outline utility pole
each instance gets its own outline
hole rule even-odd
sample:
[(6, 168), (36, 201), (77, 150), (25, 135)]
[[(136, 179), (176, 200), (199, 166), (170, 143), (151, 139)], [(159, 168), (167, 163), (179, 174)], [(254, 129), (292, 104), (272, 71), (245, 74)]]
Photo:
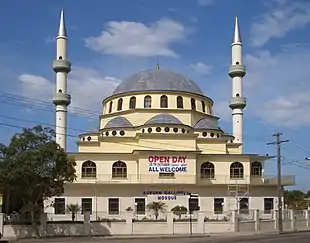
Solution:
[(282, 133), (278, 132), (279, 133), (274, 133), (273, 136), (276, 137), (276, 141), (267, 143), (267, 145), (276, 145), (277, 147), (277, 185), (278, 203), (278, 228), (279, 232), (282, 232), (283, 231), (282, 204), (282, 190), (281, 171), (281, 144), (287, 142), (289, 142), (289, 140), (281, 140), (280, 138), (282, 135)]

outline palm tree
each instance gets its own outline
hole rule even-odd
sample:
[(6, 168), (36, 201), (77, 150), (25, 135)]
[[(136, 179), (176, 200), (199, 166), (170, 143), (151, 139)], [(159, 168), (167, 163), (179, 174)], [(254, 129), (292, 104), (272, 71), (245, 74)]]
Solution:
[(72, 221), (75, 221), (76, 215), (80, 210), (81, 209), (79, 205), (77, 204), (68, 204), (67, 207), (67, 212), (68, 210), (71, 214), (71, 217)]
[(153, 201), (155, 202), (150, 202), (147, 206), (146, 208), (150, 211), (152, 211), (154, 213), (156, 221), (158, 219), (159, 213), (160, 212), (164, 212), (166, 209), (166, 205), (165, 203), (160, 201), (159, 202)]

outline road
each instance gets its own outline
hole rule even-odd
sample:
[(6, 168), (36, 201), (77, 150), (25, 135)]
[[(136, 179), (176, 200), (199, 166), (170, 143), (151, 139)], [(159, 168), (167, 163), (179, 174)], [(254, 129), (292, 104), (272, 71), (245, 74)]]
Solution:
[(153, 238), (145, 239), (146, 238), (140, 239), (110, 239), (98, 238), (88, 239), (76, 238), (52, 239), (30, 240), (23, 240), (18, 242), (31, 243), (39, 242), (54, 243), (70, 242), (83, 243), (102, 243), (106, 242), (115, 243), (168, 243), (290, 243), (294, 242), (299, 243), (310, 243), (310, 232), (305, 232), (303, 233), (295, 233), (278, 235), (274, 234), (270, 235), (256, 235), (238, 236), (234, 235), (228, 236), (214, 236), (202, 238), (180, 238), (172, 239), (174, 238), (164, 239)]

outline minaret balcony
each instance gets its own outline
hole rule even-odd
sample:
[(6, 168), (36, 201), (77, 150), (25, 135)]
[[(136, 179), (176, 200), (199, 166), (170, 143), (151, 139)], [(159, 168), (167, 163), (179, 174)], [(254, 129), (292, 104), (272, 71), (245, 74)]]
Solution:
[(65, 60), (64, 60), (58, 59), (60, 60), (54, 60), (53, 63), (53, 70), (56, 72), (64, 72), (69, 73), (71, 70), (71, 63), (69, 61)]
[(56, 93), (54, 97), (53, 98), (53, 103), (56, 105), (64, 105), (68, 106), (71, 102), (71, 95), (62, 93)]
[(234, 65), (231, 65), (229, 69), (229, 72), (228, 73), (231, 78), (236, 77), (244, 77), (246, 74), (246, 70), (245, 66), (238, 64)]
[(246, 98), (240, 97), (232, 97), (230, 101), (229, 107), (232, 109), (244, 109), (246, 106)]

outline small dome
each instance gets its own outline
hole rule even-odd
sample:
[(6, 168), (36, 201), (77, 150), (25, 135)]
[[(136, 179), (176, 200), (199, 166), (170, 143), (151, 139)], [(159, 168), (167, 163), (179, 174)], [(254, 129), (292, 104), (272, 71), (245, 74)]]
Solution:
[(177, 118), (169, 114), (160, 114), (153, 117), (146, 122), (145, 125), (156, 124), (178, 124), (182, 125), (183, 123)]
[(219, 129), (218, 127), (218, 123), (216, 119), (208, 118), (203, 118), (201, 119), (195, 124), (194, 128), (197, 129)]
[(198, 94), (203, 95), (203, 93), (200, 89), (194, 82), (184, 75), (161, 69), (157, 70), (147, 70), (141, 71), (131, 76), (126, 79), (114, 90), (113, 94), (117, 94), (129, 92), (150, 91), (177, 91), (194, 93)]
[(133, 126), (126, 118), (122, 117), (116, 117), (112, 119), (106, 124), (107, 125), (103, 128), (124, 128), (133, 127)]

